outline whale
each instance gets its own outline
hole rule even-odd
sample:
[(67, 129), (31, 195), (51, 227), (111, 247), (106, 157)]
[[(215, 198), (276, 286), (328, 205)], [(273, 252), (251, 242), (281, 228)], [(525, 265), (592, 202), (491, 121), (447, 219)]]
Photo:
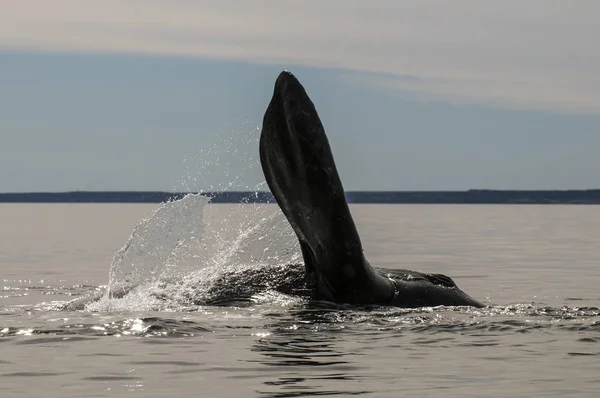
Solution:
[(464, 306), (483, 307), (482, 303), (462, 291), (450, 277), (440, 274), (425, 273), (403, 269), (388, 269), (373, 267), (365, 257), (360, 237), (349, 208), (325, 130), (314, 104), (297, 78), (290, 71), (282, 71), (276, 79), (273, 94), (264, 115), (259, 142), (260, 163), (269, 189), (293, 230), (298, 240), (304, 264), (304, 282), (314, 299), (352, 305), (385, 305), (408, 308), (438, 306)]
[[(238, 306), (254, 305), (257, 295), (271, 291), (315, 301), (317, 305), (388, 306), (407, 308), (446, 306), (460, 306), (483, 307), (482, 303), (462, 291), (450, 277), (440, 274), (419, 272), (406, 269), (389, 269), (372, 266), (365, 257), (359, 233), (351, 214), (324, 127), (313, 103), (297, 78), (290, 72), (283, 70), (276, 79), (273, 94), (265, 112), (259, 142), (259, 158), (266, 182), (278, 205), (297, 238), (303, 262), (227, 268), (218, 271), (217, 277), (193, 295), (184, 298), (195, 305)], [(68, 311), (83, 310), (88, 304), (106, 297), (117, 299), (127, 295), (139, 285), (125, 279), (121, 285), (67, 302), (61, 308)]]

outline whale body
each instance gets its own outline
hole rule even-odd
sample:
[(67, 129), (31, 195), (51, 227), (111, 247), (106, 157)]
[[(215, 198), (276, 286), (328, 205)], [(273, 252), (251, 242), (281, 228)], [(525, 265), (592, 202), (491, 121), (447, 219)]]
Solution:
[(313, 103), (300, 83), (292, 73), (283, 70), (276, 80), (273, 95), (264, 116), (259, 147), (261, 165), (267, 183), (280, 208), (297, 236), (303, 257), (306, 283), (316, 299), (349, 304), (378, 304), (405, 307), (438, 306), (469, 306), (482, 307), (483, 305), (459, 289), (451, 278), (440, 274), (421, 273), (409, 270), (384, 269), (372, 267), (364, 256), (361, 240), (349, 209), (327, 137), (321, 121)]

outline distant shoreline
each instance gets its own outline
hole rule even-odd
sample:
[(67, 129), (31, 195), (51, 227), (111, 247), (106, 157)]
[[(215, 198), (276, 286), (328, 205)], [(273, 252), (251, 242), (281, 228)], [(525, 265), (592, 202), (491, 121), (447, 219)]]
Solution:
[[(345, 193), (349, 203), (377, 204), (580, 204), (600, 204), (600, 189), (578, 190), (474, 190), (464, 191), (349, 191)], [(0, 203), (160, 203), (181, 198), (188, 193), (184, 192), (141, 191), (75, 191), (71, 192), (39, 192), (17, 193), (0, 193)], [(201, 194), (212, 198), (210, 203), (275, 203), (272, 195), (268, 192), (228, 191), (230, 192), (205, 192)]]

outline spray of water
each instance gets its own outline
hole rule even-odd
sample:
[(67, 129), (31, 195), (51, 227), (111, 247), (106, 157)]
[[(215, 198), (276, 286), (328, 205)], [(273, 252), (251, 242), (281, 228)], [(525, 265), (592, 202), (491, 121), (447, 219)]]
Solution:
[(143, 284), (154, 281), (159, 278), (183, 272), (194, 264), (203, 263), (202, 252), (198, 250), (204, 233), (203, 211), (209, 199), (199, 194), (190, 194), (179, 200), (164, 203), (147, 219), (141, 221), (134, 229), (126, 244), (115, 254), (110, 268), (108, 296), (119, 296), (122, 292)]
[[(247, 272), (262, 267), (302, 262), (300, 251), (294, 234), (280, 210), (275, 205), (253, 204), (223, 205), (209, 204), (209, 199), (201, 194), (190, 194), (181, 199), (164, 203), (148, 218), (142, 221), (136, 226), (127, 242), (116, 254), (110, 267), (109, 286), (105, 295), (99, 300), (87, 305), (86, 309), (95, 311), (118, 310), (150, 310), (181, 309), (185, 306), (202, 301), (216, 281), (226, 274)], [(219, 146), (208, 146), (197, 154), (199, 167), (188, 168), (189, 177), (180, 181), (179, 188), (198, 191), (195, 185), (200, 181), (208, 179), (203, 176), (209, 172), (207, 162), (215, 169), (224, 169), (228, 183), (216, 187), (222, 191), (239, 186), (239, 175), (246, 174), (259, 167), (257, 160), (235, 143), (243, 142), (242, 148), (256, 147), (256, 134), (245, 134), (242, 140), (237, 133)], [(227, 171), (241, 160), (245, 161), (240, 173), (236, 175)], [(245, 186), (245, 190), (256, 190), (265, 185), (262, 181), (251, 189)], [(187, 167), (192, 164), (189, 156), (186, 160)]]

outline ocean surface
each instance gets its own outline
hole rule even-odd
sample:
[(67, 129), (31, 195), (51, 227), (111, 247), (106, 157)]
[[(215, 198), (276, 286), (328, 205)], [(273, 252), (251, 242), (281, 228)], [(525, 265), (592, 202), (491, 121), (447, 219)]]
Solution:
[(0, 272), (3, 282), (0, 304), (0, 397), (297, 397), (320, 396), (424, 397), (600, 397), (600, 206), (468, 205), (351, 205), (368, 260), (374, 265), (387, 268), (405, 268), (450, 275), (465, 292), (489, 305), (485, 308), (430, 308), (410, 309), (336, 306), (270, 292), (258, 293), (249, 304), (236, 307), (194, 305), (225, 272), (239, 273), (265, 265), (299, 262), (297, 245), (276, 205), (242, 205), (206, 204), (204, 198), (193, 196), (166, 205), (126, 204), (0, 204)]

